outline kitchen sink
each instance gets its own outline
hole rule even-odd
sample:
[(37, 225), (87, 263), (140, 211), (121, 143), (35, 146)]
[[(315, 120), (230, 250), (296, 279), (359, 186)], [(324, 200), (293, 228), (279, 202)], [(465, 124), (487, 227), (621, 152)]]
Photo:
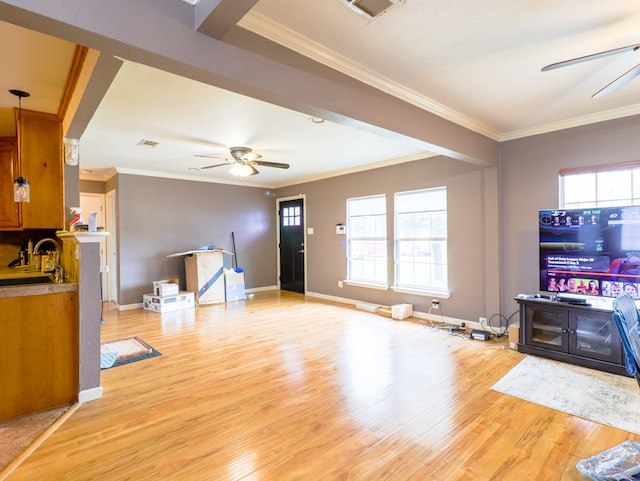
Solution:
[(0, 286), (14, 286), (34, 284), (45, 283), (49, 283), (53, 282), (53, 276), (44, 274), (43, 275), (22, 277), (6, 278), (0, 278)]

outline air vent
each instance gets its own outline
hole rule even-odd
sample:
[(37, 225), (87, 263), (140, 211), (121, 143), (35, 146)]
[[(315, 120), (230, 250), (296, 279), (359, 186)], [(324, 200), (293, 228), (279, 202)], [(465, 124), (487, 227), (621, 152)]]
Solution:
[(381, 14), (390, 8), (397, 5), (401, 4), (404, 0), (343, 0), (348, 6), (357, 12), (371, 18), (373, 18)]
[(158, 142), (149, 140), (141, 139), (143, 140), (139, 141), (137, 145), (145, 147), (153, 148), (157, 146), (158, 144)]

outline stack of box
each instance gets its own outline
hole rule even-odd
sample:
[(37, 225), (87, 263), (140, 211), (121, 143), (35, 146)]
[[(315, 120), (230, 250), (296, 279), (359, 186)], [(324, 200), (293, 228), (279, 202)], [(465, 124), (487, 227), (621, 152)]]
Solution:
[(193, 292), (179, 291), (179, 280), (176, 278), (153, 282), (153, 293), (143, 295), (143, 307), (144, 309), (162, 313), (193, 307), (195, 306), (195, 297)]
[(188, 290), (196, 292), (196, 301), (198, 305), (206, 304), (225, 303), (225, 280), (223, 270), (223, 251), (219, 249), (214, 250), (198, 251), (194, 251), (188, 254), (185, 258), (186, 284)]

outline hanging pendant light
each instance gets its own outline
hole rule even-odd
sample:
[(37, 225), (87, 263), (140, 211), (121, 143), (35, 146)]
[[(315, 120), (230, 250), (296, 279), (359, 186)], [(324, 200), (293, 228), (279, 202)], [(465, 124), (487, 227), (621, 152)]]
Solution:
[(19, 98), (18, 134), (19, 143), (18, 148), (18, 163), (19, 167), (18, 178), (14, 180), (13, 186), (14, 194), (14, 202), (30, 202), (30, 190), (29, 181), (22, 176), (22, 163), (21, 159), (22, 151), (22, 114), (21, 101), (23, 97), (29, 97), (30, 93), (20, 90), (12, 89), (8, 91)]

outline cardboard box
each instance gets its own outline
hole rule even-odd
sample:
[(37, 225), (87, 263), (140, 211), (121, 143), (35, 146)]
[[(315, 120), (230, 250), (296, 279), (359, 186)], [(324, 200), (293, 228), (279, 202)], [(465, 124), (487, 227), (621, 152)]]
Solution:
[(163, 313), (194, 307), (195, 305), (195, 297), (193, 292), (182, 291), (175, 295), (165, 296), (159, 296), (152, 294), (147, 294), (143, 295), (143, 308), (151, 311)]
[(204, 304), (225, 303), (225, 282), (223, 268), (223, 251), (219, 250), (213, 251), (198, 251), (185, 256), (186, 286), (188, 291), (192, 291), (196, 293), (196, 303), (199, 305)]
[(244, 280), (244, 272), (227, 271), (224, 276), (225, 278), (225, 289), (226, 301), (229, 302), (246, 299), (245, 285)]
[(392, 319), (398, 320), (402, 320), (412, 316), (412, 304), (400, 304), (391, 306), (391, 315)]
[(162, 280), (153, 282), (153, 294), (157, 296), (165, 296), (177, 294), (179, 293), (179, 278), (172, 278), (170, 279)]
[(517, 350), (518, 348), (520, 328), (518, 324), (509, 326), (508, 331), (508, 337), (509, 347), (512, 349)]

